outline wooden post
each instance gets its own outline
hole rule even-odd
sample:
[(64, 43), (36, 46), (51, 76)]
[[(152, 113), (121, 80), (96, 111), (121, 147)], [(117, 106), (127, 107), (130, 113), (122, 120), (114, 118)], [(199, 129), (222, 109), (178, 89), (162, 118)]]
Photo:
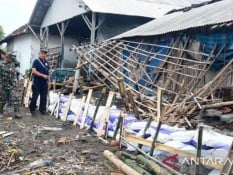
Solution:
[(25, 103), (25, 107), (28, 107), (29, 105), (29, 100), (32, 87), (32, 81), (29, 81), (26, 93), (25, 100), (24, 105)]
[(73, 94), (72, 92), (69, 96), (68, 100), (67, 105), (64, 111), (62, 120), (65, 121), (67, 121), (68, 114), (70, 107), (73, 95)]
[(123, 131), (124, 123), (125, 113), (122, 111), (121, 110), (120, 116), (121, 120), (120, 127), (119, 142), (119, 151), (121, 148), (121, 140)]
[(200, 171), (201, 163), (200, 165), (201, 161), (200, 160), (201, 156), (202, 142), (203, 130), (203, 126), (201, 126), (203, 125), (199, 126), (198, 135), (197, 152), (196, 159), (195, 171), (195, 175), (201, 175), (202, 173)]
[(82, 107), (85, 101), (85, 97), (86, 98), (84, 95), (81, 100), (80, 105), (78, 108), (77, 113), (75, 115), (74, 122), (73, 120), (73, 125), (76, 126), (78, 118), (82, 110)]
[[(145, 138), (145, 135), (148, 128), (150, 127), (152, 120), (152, 118), (154, 117), (150, 116), (148, 121), (147, 122), (142, 134), (142, 138)], [(137, 146), (141, 149), (142, 148), (142, 144), (140, 144)]]
[(100, 118), (99, 125), (97, 132), (97, 136), (101, 136), (102, 134), (104, 123), (107, 122), (110, 114), (110, 110), (113, 97), (115, 93), (112, 91), (110, 91), (109, 94), (106, 104), (102, 117)]
[(24, 80), (23, 90), (21, 100), (21, 105), (25, 104), (24, 103), (24, 99), (25, 93), (27, 87), (28, 81), (30, 79), (26, 78)]
[(94, 124), (98, 110), (101, 103), (103, 99), (105, 94), (106, 94), (106, 88), (103, 88), (101, 94), (101, 95), (97, 103), (94, 113), (90, 127), (89, 131), (92, 131), (93, 129)]
[(80, 125), (80, 129), (83, 129), (85, 124), (86, 116), (87, 116), (88, 108), (91, 98), (93, 90), (94, 89), (89, 89), (86, 102), (85, 105), (84, 114), (83, 112), (83, 117), (82, 121)]
[(159, 134), (159, 131), (161, 127), (162, 122), (160, 120), (157, 126), (157, 129), (155, 134), (153, 140), (150, 151), (150, 156), (152, 156), (154, 151), (155, 146), (154, 146), (156, 141)]
[(162, 107), (162, 89), (158, 87), (157, 90), (157, 122), (159, 122), (161, 117)]
[(118, 131), (120, 128), (122, 121), (122, 117), (120, 115), (119, 117), (116, 128), (114, 132), (113, 138), (115, 141), (116, 138), (116, 134), (117, 136)]
[(55, 110), (58, 109), (56, 110), (60, 109), (58, 108), (60, 101), (60, 97), (61, 93), (59, 91), (58, 96), (57, 98), (54, 106), (51, 110), (50, 115), (53, 115)]

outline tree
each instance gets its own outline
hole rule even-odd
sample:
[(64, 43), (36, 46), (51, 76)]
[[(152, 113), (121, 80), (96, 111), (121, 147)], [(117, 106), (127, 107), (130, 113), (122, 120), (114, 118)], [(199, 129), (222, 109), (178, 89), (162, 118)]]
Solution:
[(0, 41), (4, 36), (4, 31), (2, 26), (0, 24)]

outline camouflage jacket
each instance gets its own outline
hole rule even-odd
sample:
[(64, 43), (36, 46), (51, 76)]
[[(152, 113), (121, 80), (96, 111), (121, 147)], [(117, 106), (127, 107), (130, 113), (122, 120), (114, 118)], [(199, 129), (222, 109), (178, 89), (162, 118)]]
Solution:
[(0, 86), (2, 86), (2, 68), (4, 61), (3, 59), (0, 59)]
[(15, 66), (13, 62), (9, 63), (8, 63), (4, 61), (0, 63), (0, 82), (3, 87), (7, 87), (10, 88), (14, 86), (16, 86), (17, 80), (17, 78)]

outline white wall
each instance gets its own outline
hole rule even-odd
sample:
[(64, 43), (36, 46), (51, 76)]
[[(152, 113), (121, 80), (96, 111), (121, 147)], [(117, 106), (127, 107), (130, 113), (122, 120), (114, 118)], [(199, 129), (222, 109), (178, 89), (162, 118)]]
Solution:
[[(35, 38), (32, 34), (26, 34), (17, 37), (12, 40), (12, 41), (8, 43), (7, 48), (8, 46), (8, 51), (14, 51), (16, 52), (18, 61), (20, 61), (20, 72), (25, 75), (25, 70), (29, 69), (33, 60), (38, 57), (39, 52), (40, 48), (40, 44), (39, 40)], [(66, 38), (65, 36), (64, 45), (64, 67), (68, 68), (72, 68), (76, 67), (77, 61), (75, 54), (70, 49), (73, 45), (77, 45), (78, 42), (72, 38)], [(52, 36), (54, 37), (49, 37), (48, 48), (51, 48), (60, 47), (60, 37), (58, 36)]]
[[(17, 37), (9, 43), (8, 42), (8, 46), (7, 46), (9, 51), (13, 51), (16, 52), (17, 59), (20, 63), (20, 72), (23, 74), (25, 74), (25, 70), (30, 68), (31, 64), (31, 60), (33, 56), (37, 53), (39, 49), (39, 41), (35, 39), (34, 39), (33, 35), (29, 34), (25, 34)], [(36, 49), (37, 47), (38, 49)]]
[(54, 24), (59, 23), (66, 20), (74, 17), (81, 14), (86, 12), (87, 11), (83, 9), (83, 3), (78, 2), (81, 0), (53, 0), (53, 2), (51, 6), (48, 10), (42, 24), (42, 28), (43, 27), (49, 26)]

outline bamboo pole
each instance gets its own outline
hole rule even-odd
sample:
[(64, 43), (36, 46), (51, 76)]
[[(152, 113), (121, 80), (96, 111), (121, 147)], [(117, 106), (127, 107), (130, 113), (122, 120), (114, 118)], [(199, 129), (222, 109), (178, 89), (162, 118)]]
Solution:
[(125, 163), (136, 171), (140, 173), (140, 174), (147, 175), (151, 175), (151, 173), (150, 173), (144, 169), (140, 167), (137, 163), (138, 162), (136, 162), (133, 160), (127, 158), (121, 157), (121, 158), (123, 161)]
[(214, 103), (216, 104), (203, 105), (202, 108), (205, 109), (213, 108), (217, 108), (225, 106), (229, 106), (233, 105), (233, 101), (226, 101), (228, 102)]
[[(155, 173), (156, 174), (161, 174), (162, 172), (162, 168), (157, 164), (150, 160), (146, 158), (142, 155), (137, 155), (136, 158), (136, 160), (140, 162), (142, 164), (148, 169), (149, 169)], [(164, 172), (163, 174), (165, 174)]]
[(156, 132), (154, 136), (150, 151), (150, 156), (152, 156), (155, 148), (155, 143), (159, 134), (159, 131), (161, 127), (162, 123), (160, 120), (158, 123)]
[(128, 144), (134, 148), (139, 152), (145, 156), (146, 157), (153, 161), (161, 167), (161, 169), (162, 169), (166, 172), (170, 173), (172, 175), (183, 175), (169, 167), (153, 157), (147, 154), (137, 147), (129, 142), (123, 137), (121, 138)]
[(200, 161), (201, 157), (202, 144), (203, 130), (203, 126), (199, 126), (198, 135), (197, 151), (196, 160), (197, 163), (195, 165), (195, 175), (201, 175), (202, 173), (200, 172), (201, 164), (200, 165), (201, 159)]
[(140, 175), (140, 173), (139, 173), (127, 165), (125, 164), (119, 159), (111, 152), (109, 150), (105, 150), (103, 153), (105, 157), (109, 160), (118, 168), (128, 175)]
[(91, 98), (93, 91), (93, 89), (89, 89), (87, 97), (85, 104), (85, 108), (83, 114), (83, 118), (80, 125), (80, 129), (83, 129), (85, 124), (86, 117), (88, 112), (88, 109)]
[(90, 131), (94, 130), (93, 129), (94, 124), (98, 110), (103, 99), (105, 94), (106, 94), (106, 88), (103, 88), (101, 92), (100, 98), (98, 100), (94, 113), (91, 124), (89, 130)]

